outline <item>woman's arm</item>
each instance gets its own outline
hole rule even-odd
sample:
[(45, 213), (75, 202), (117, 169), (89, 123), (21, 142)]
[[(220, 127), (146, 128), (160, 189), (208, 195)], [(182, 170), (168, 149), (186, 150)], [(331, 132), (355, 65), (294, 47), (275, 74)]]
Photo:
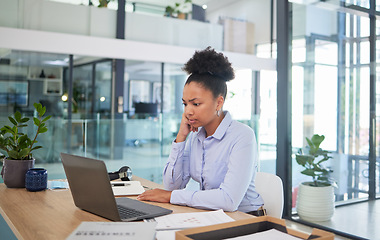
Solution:
[[(244, 134), (233, 146), (228, 157), (228, 161), (227, 170), (223, 176), (218, 176), (222, 178), (219, 186), (212, 189), (195, 191), (183, 190), (174, 190), (171, 195), (170, 203), (205, 209), (222, 209), (226, 211), (236, 211), (247, 193), (247, 191), (253, 181), (257, 162), (257, 149), (256, 142), (254, 138), (254, 134), (250, 132), (250, 134)], [(219, 169), (224, 166), (219, 165), (215, 165), (214, 168)], [(258, 198), (258, 193), (253, 193), (253, 198)], [(221, 157), (226, 154), (227, 153), (220, 151)], [(220, 158), (216, 155), (216, 159)]]
[(177, 189), (181, 189), (185, 188), (185, 187), (188, 182), (190, 178), (189, 159), (189, 154), (190, 144), (186, 142), (177, 143), (173, 142), (171, 151), (169, 156), (168, 161), (165, 166), (163, 174), (163, 183), (165, 189), (171, 191)]
[(165, 168), (163, 175), (163, 181), (165, 190), (161, 189), (155, 189), (146, 191), (138, 196), (137, 200), (142, 200), (160, 202), (166, 203), (170, 201), (172, 190), (176, 189), (180, 189), (184, 188), (189, 180), (190, 176), (188, 166), (188, 158), (185, 153), (185, 142), (178, 143), (172, 142), (172, 149), (167, 162)]

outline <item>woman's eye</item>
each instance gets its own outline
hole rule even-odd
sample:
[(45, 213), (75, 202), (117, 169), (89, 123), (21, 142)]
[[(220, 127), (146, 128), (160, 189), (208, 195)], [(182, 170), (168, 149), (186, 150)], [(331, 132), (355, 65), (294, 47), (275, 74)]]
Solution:
[(187, 106), (187, 104), (185, 103), (181, 103), (185, 106)]
[(197, 103), (192, 104), (195, 106), (199, 106), (201, 104)]

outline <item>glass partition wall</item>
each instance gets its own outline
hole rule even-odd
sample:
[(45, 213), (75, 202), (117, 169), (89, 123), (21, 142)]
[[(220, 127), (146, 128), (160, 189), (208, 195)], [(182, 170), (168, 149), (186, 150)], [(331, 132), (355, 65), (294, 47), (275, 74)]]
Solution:
[[(136, 175), (158, 182), (162, 181), (162, 170), (170, 151), (172, 142), (175, 138), (178, 131), (183, 110), (182, 101), (182, 92), (187, 76), (181, 69), (182, 65), (178, 64), (125, 60), (124, 89), (124, 101), (122, 117), (117, 119), (111, 116), (113, 60), (82, 56), (73, 56), (72, 82), (70, 86), (70, 78), (69, 55), (9, 50), (6, 55), (4, 50), (3, 58), (9, 59), (9, 64), (0, 64), (0, 118), (1, 123), (7, 123), (9, 115), (18, 110), (25, 116), (34, 116), (33, 103), (39, 102), (46, 106), (48, 114), (53, 115), (48, 124), (48, 131), (38, 137), (39, 144), (44, 147), (34, 154), (36, 165), (47, 168), (51, 179), (64, 177), (59, 154), (63, 152), (105, 160), (110, 171), (115, 171), (126, 164), (131, 167)], [(275, 126), (276, 112), (274, 108), (268, 108), (276, 98), (274, 91), (276, 83), (276, 75), (267, 71), (258, 72), (247, 69), (236, 69), (236, 78), (228, 86), (229, 91), (225, 107), (233, 115), (234, 119), (245, 123), (255, 130), (261, 154), (261, 171), (275, 172)], [(115, 142), (122, 138), (122, 150), (115, 148)], [(259, 95), (265, 95), (265, 101), (260, 101)], [(68, 99), (70, 88), (72, 92), (72, 100)], [(260, 119), (261, 108), (264, 117)], [(71, 104), (71, 112), (69, 115), (69, 104)]]
[[(295, 160), (295, 155), (299, 149), (307, 145), (305, 138), (310, 138), (314, 134), (325, 135), (325, 140), (320, 147), (331, 152), (332, 158), (326, 162), (325, 166), (332, 170), (330, 176), (337, 181), (338, 186), (335, 190), (336, 207), (355, 201), (366, 200), (370, 198), (370, 185), (371, 181), (375, 183), (375, 193), (379, 194), (379, 157), (371, 158), (371, 131), (375, 134), (376, 145), (373, 149), (379, 155), (379, 115), (376, 111), (376, 123), (371, 124), (371, 109), (376, 109), (372, 107), (379, 102), (378, 97), (379, 91), (371, 82), (371, 68), (370, 53), (376, 49), (370, 49), (370, 17), (368, 9), (355, 7), (355, 11), (346, 4), (340, 2), (340, 7), (320, 2), (320, 4), (292, 4), (292, 96), (292, 137), (293, 159), (292, 163), (293, 191), (293, 212), (297, 213), (295, 207), (298, 185), (312, 177), (300, 174), (302, 170)], [(334, 229), (334, 220), (326, 222), (314, 222)], [(371, 91), (376, 91), (376, 100), (371, 102)], [(378, 67), (376, 62), (376, 82), (378, 82)], [(372, 161), (375, 174), (370, 175)], [(379, 37), (377, 29), (375, 38)]]

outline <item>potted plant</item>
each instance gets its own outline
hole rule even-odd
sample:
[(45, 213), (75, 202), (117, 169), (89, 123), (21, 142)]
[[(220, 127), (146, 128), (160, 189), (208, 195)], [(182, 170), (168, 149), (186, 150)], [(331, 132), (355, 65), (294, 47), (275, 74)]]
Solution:
[(105, 7), (105, 9), (112, 0), (99, 0), (99, 4), (98, 7), (100, 8)]
[(31, 138), (21, 130), (28, 126), (29, 118), (22, 116), (20, 112), (16, 111), (13, 117), (9, 116), (8, 118), (12, 125), (12, 127), (7, 125), (3, 126), (0, 130), (0, 148), (4, 153), (5, 157), (3, 160), (3, 166), (1, 174), (7, 187), (12, 188), (20, 188), (25, 187), (25, 175), (28, 170), (34, 166), (35, 159), (33, 158), (32, 153), (35, 150), (43, 147), (41, 146), (36, 146), (37, 140), (37, 136), (42, 133), (47, 132), (46, 122), (51, 116), (43, 117), (47, 109), (38, 103), (34, 103), (34, 106), (39, 117), (33, 117), (33, 122), (36, 127), (35, 135)]
[(168, 17), (175, 17), (181, 19), (187, 19), (188, 14), (191, 13), (192, 9), (192, 0), (186, 0), (182, 3), (177, 3), (179, 2), (174, 3), (174, 6), (172, 6), (168, 5), (165, 9), (165, 11), (164, 15)]
[(168, 6), (165, 8), (165, 12), (164, 16), (169, 17), (173, 17), (173, 14), (175, 10), (174, 9), (172, 6)]
[(329, 177), (330, 170), (324, 167), (322, 163), (323, 163), (330, 159), (331, 157), (329, 152), (320, 148), (321, 143), (325, 140), (325, 136), (323, 135), (314, 134), (311, 139), (305, 138), (308, 144), (305, 153), (301, 148), (296, 156), (296, 162), (304, 168), (301, 173), (312, 178), (312, 181), (305, 182), (301, 183), (298, 190), (297, 203), (296, 209), (300, 218), (309, 221), (325, 221), (330, 220), (334, 212), (335, 204), (334, 187), (336, 187), (335, 181)]

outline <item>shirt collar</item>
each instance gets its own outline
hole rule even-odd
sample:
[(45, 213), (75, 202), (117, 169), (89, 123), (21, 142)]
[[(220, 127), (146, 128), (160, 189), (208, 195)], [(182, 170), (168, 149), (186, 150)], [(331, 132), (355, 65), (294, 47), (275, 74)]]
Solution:
[[(231, 124), (232, 122), (232, 118), (229, 112), (228, 111), (224, 111), (224, 117), (222, 121), (219, 125), (216, 130), (212, 136), (213, 137), (219, 140), (222, 139), (228, 128)], [(203, 127), (198, 131), (197, 136), (198, 134), (198, 139), (204, 138), (205, 134), (205, 131)]]

